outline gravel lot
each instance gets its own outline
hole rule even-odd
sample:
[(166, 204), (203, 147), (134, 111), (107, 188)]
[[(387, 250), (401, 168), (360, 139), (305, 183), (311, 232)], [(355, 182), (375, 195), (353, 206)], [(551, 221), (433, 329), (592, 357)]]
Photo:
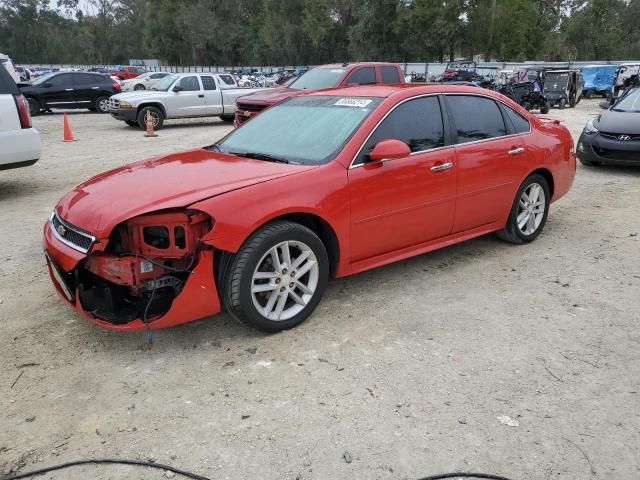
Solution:
[[(62, 114), (56, 113), (33, 119), (44, 140), (43, 157), (34, 167), (0, 173), (3, 247), (0, 268), (0, 386), (0, 474), (16, 468), (32, 469), (81, 458), (102, 457), (150, 458), (217, 479), (410, 479), (450, 471), (485, 471), (521, 480), (638, 479), (640, 473), (640, 169), (579, 167), (571, 194), (552, 206), (545, 232), (531, 246), (512, 246), (488, 236), (330, 284), (317, 313), (298, 329), (270, 336), (247, 330), (224, 315), (156, 333), (150, 350), (142, 334), (113, 332), (90, 325), (75, 314), (56, 296), (47, 274), (41, 246), (41, 228), (57, 200), (66, 190), (93, 174), (142, 158), (212, 143), (231, 128), (217, 120), (171, 122), (153, 139), (104, 115), (70, 111), (69, 117), (78, 142), (62, 144)], [(89, 466), (38, 478), (159, 479), (163, 472), (130, 467), (95, 467)], [(566, 121), (576, 140), (586, 120), (597, 112), (598, 100), (584, 101), (573, 110), (551, 111)]]

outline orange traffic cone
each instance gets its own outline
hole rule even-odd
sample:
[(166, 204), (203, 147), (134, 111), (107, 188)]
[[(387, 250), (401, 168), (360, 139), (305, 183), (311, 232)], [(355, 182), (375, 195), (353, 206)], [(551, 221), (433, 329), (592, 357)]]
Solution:
[(149, 110), (148, 109), (145, 116), (146, 130), (145, 137), (157, 137), (158, 135), (154, 133), (153, 124), (153, 119), (151, 115)]
[(76, 140), (71, 129), (66, 112), (63, 117), (63, 141), (66, 142), (72, 142)]

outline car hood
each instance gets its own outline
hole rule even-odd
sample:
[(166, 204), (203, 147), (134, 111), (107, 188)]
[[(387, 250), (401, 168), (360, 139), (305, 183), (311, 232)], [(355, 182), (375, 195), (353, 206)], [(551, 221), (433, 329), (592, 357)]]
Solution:
[(272, 105), (290, 97), (309, 92), (308, 90), (299, 90), (286, 87), (274, 87), (237, 98), (237, 102), (256, 104), (263, 104)]
[[(109, 98), (115, 99), (121, 101), (134, 102), (138, 100), (154, 98), (164, 98), (167, 96), (167, 92), (163, 91), (145, 90), (139, 90), (131, 92), (115, 94)], [(134, 82), (125, 84), (129, 85)]]
[(594, 122), (595, 127), (602, 132), (618, 134), (640, 135), (640, 113), (630, 112), (618, 112), (609, 110), (601, 114), (600, 119)]
[(142, 214), (165, 209), (185, 207), (196, 202), (234, 190), (312, 169), (317, 167), (284, 164), (250, 159), (198, 149), (137, 162), (100, 174), (79, 185), (61, 199), (55, 210), (62, 219), (100, 238), (106, 238), (117, 224)]

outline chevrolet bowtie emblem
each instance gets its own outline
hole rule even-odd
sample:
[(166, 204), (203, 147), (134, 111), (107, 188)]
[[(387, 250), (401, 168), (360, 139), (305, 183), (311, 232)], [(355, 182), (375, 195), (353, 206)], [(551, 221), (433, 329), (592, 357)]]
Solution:
[(65, 234), (67, 230), (63, 225), (58, 225), (56, 228), (56, 230), (60, 236), (64, 237)]

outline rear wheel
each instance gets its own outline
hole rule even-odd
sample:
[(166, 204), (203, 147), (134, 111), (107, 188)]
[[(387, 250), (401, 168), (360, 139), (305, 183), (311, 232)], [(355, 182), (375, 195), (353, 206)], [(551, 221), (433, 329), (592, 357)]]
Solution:
[(100, 113), (108, 113), (109, 109), (109, 97), (105, 96), (101, 96), (96, 99), (94, 107), (97, 112)]
[(137, 84), (134, 86), (134, 90), (138, 91), (139, 90), (145, 90), (145, 86), (142, 84)]
[(310, 316), (322, 298), (329, 276), (329, 263), (326, 250), (321, 240), (313, 231), (302, 225), (288, 221), (275, 221), (260, 229), (248, 239), (238, 253), (233, 256), (223, 274), (221, 285), (223, 301), (226, 309), (232, 316), (245, 325), (267, 332), (276, 332), (297, 326)]
[(520, 244), (528, 243), (536, 239), (544, 227), (548, 213), (550, 201), (550, 189), (547, 181), (542, 175), (534, 174), (526, 178), (518, 190), (504, 230), (498, 232), (498, 236), (502, 239), (511, 243)]
[(29, 109), (31, 117), (36, 116), (40, 113), (42, 107), (39, 101), (33, 98), (28, 98)]
[(154, 129), (157, 130), (161, 129), (163, 125), (164, 117), (160, 109), (156, 107), (150, 106), (142, 108), (138, 113), (137, 120), (138, 125), (142, 130), (146, 130), (146, 117), (148, 112)]
[(547, 102), (546, 101), (540, 111), (542, 115), (543, 114), (547, 114), (550, 110), (550, 104)]

